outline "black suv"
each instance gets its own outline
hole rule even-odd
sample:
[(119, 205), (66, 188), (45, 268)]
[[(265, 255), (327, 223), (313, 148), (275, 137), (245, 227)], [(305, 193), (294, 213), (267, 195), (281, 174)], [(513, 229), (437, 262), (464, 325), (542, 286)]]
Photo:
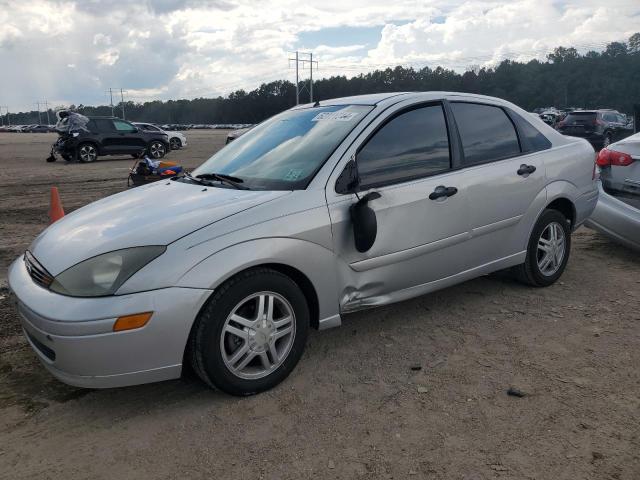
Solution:
[[(127, 154), (137, 157), (144, 153), (155, 159), (162, 158), (170, 150), (168, 137), (165, 133), (145, 131), (124, 120), (112, 117), (88, 117), (88, 122), (82, 128), (65, 130), (57, 129), (60, 136), (52, 148), (52, 155), (47, 161), (55, 161), (57, 153), (67, 161), (76, 159), (82, 162), (94, 162), (98, 156)], [(87, 117), (83, 117), (86, 121)]]
[(584, 110), (572, 111), (560, 122), (556, 125), (556, 129), (561, 133), (565, 135), (584, 138), (588, 140), (596, 150), (603, 148), (614, 142), (633, 134), (633, 129), (630, 123), (625, 116), (614, 110), (601, 110)]

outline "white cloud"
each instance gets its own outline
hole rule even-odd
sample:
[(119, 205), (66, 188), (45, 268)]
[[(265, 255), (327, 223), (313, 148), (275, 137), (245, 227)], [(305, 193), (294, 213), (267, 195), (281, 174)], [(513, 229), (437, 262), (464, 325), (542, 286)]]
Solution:
[[(29, 108), (35, 99), (56, 98), (68, 103), (103, 104), (108, 87), (125, 88), (132, 99), (140, 100), (222, 95), (239, 88), (253, 89), (263, 82), (294, 77), (287, 60), (303, 32), (315, 32), (322, 41), (303, 47), (313, 49), (320, 68), (316, 75), (344, 74), (351, 75), (389, 65), (434, 66), (438, 64), (461, 70), (470, 65), (489, 65), (506, 58), (525, 60), (543, 56), (556, 45), (598, 48), (609, 41), (624, 40), (640, 28), (640, 6), (636, 0), (611, 0), (604, 7), (600, 0), (519, 0), (507, 1), (479, 0), (400, 0), (393, 2), (378, 0), (326, 1), (305, 5), (295, 0), (216, 0), (151, 0), (124, 2), (117, 0), (32, 0), (20, 2), (0, 0), (0, 63), (13, 66), (0, 77), (0, 97), (16, 102), (12, 109)], [(349, 39), (348, 27), (379, 27), (380, 36), (371, 45)], [(341, 27), (345, 38), (322, 38), (323, 29)]]

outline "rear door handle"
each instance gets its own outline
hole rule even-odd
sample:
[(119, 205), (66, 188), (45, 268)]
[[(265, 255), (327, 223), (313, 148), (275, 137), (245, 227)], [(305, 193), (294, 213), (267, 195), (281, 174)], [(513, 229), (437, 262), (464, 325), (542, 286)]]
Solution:
[(436, 187), (434, 191), (429, 195), (429, 200), (436, 200), (440, 198), (446, 197), (450, 197), (456, 194), (459, 190), (455, 187), (446, 187), (442, 185)]
[(521, 164), (520, 168), (517, 170), (517, 174), (522, 176), (531, 174), (532, 173), (536, 171), (536, 167), (532, 165)]

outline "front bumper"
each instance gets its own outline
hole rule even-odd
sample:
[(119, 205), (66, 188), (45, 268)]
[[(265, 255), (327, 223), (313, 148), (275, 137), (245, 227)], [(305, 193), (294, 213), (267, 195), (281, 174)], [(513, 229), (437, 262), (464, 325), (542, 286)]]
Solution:
[[(181, 373), (184, 350), (192, 324), (202, 306), (210, 294), (211, 290), (174, 287), (126, 295), (95, 298), (80, 298), (63, 296), (36, 285), (27, 272), (23, 261), (20, 257), (9, 268), (9, 286), (16, 296), (19, 315), (26, 338), (44, 365), (55, 377), (70, 385), (92, 388), (105, 388), (125, 386), (178, 378)], [(147, 311), (155, 312), (143, 328), (120, 332), (112, 332), (116, 317)]]

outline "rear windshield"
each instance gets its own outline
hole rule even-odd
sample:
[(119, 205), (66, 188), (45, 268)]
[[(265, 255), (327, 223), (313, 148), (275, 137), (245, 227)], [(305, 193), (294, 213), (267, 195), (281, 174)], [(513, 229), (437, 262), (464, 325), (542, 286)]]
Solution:
[(243, 185), (252, 189), (269, 190), (291, 190), (304, 189), (315, 174), (342, 141), (373, 107), (362, 105), (341, 105), (339, 106), (328, 106), (286, 111), (267, 120), (230, 143), (192, 173), (195, 175), (210, 173), (225, 174), (242, 179)]
[(573, 112), (568, 114), (565, 120), (564, 124), (592, 124), (596, 119), (596, 112)]

